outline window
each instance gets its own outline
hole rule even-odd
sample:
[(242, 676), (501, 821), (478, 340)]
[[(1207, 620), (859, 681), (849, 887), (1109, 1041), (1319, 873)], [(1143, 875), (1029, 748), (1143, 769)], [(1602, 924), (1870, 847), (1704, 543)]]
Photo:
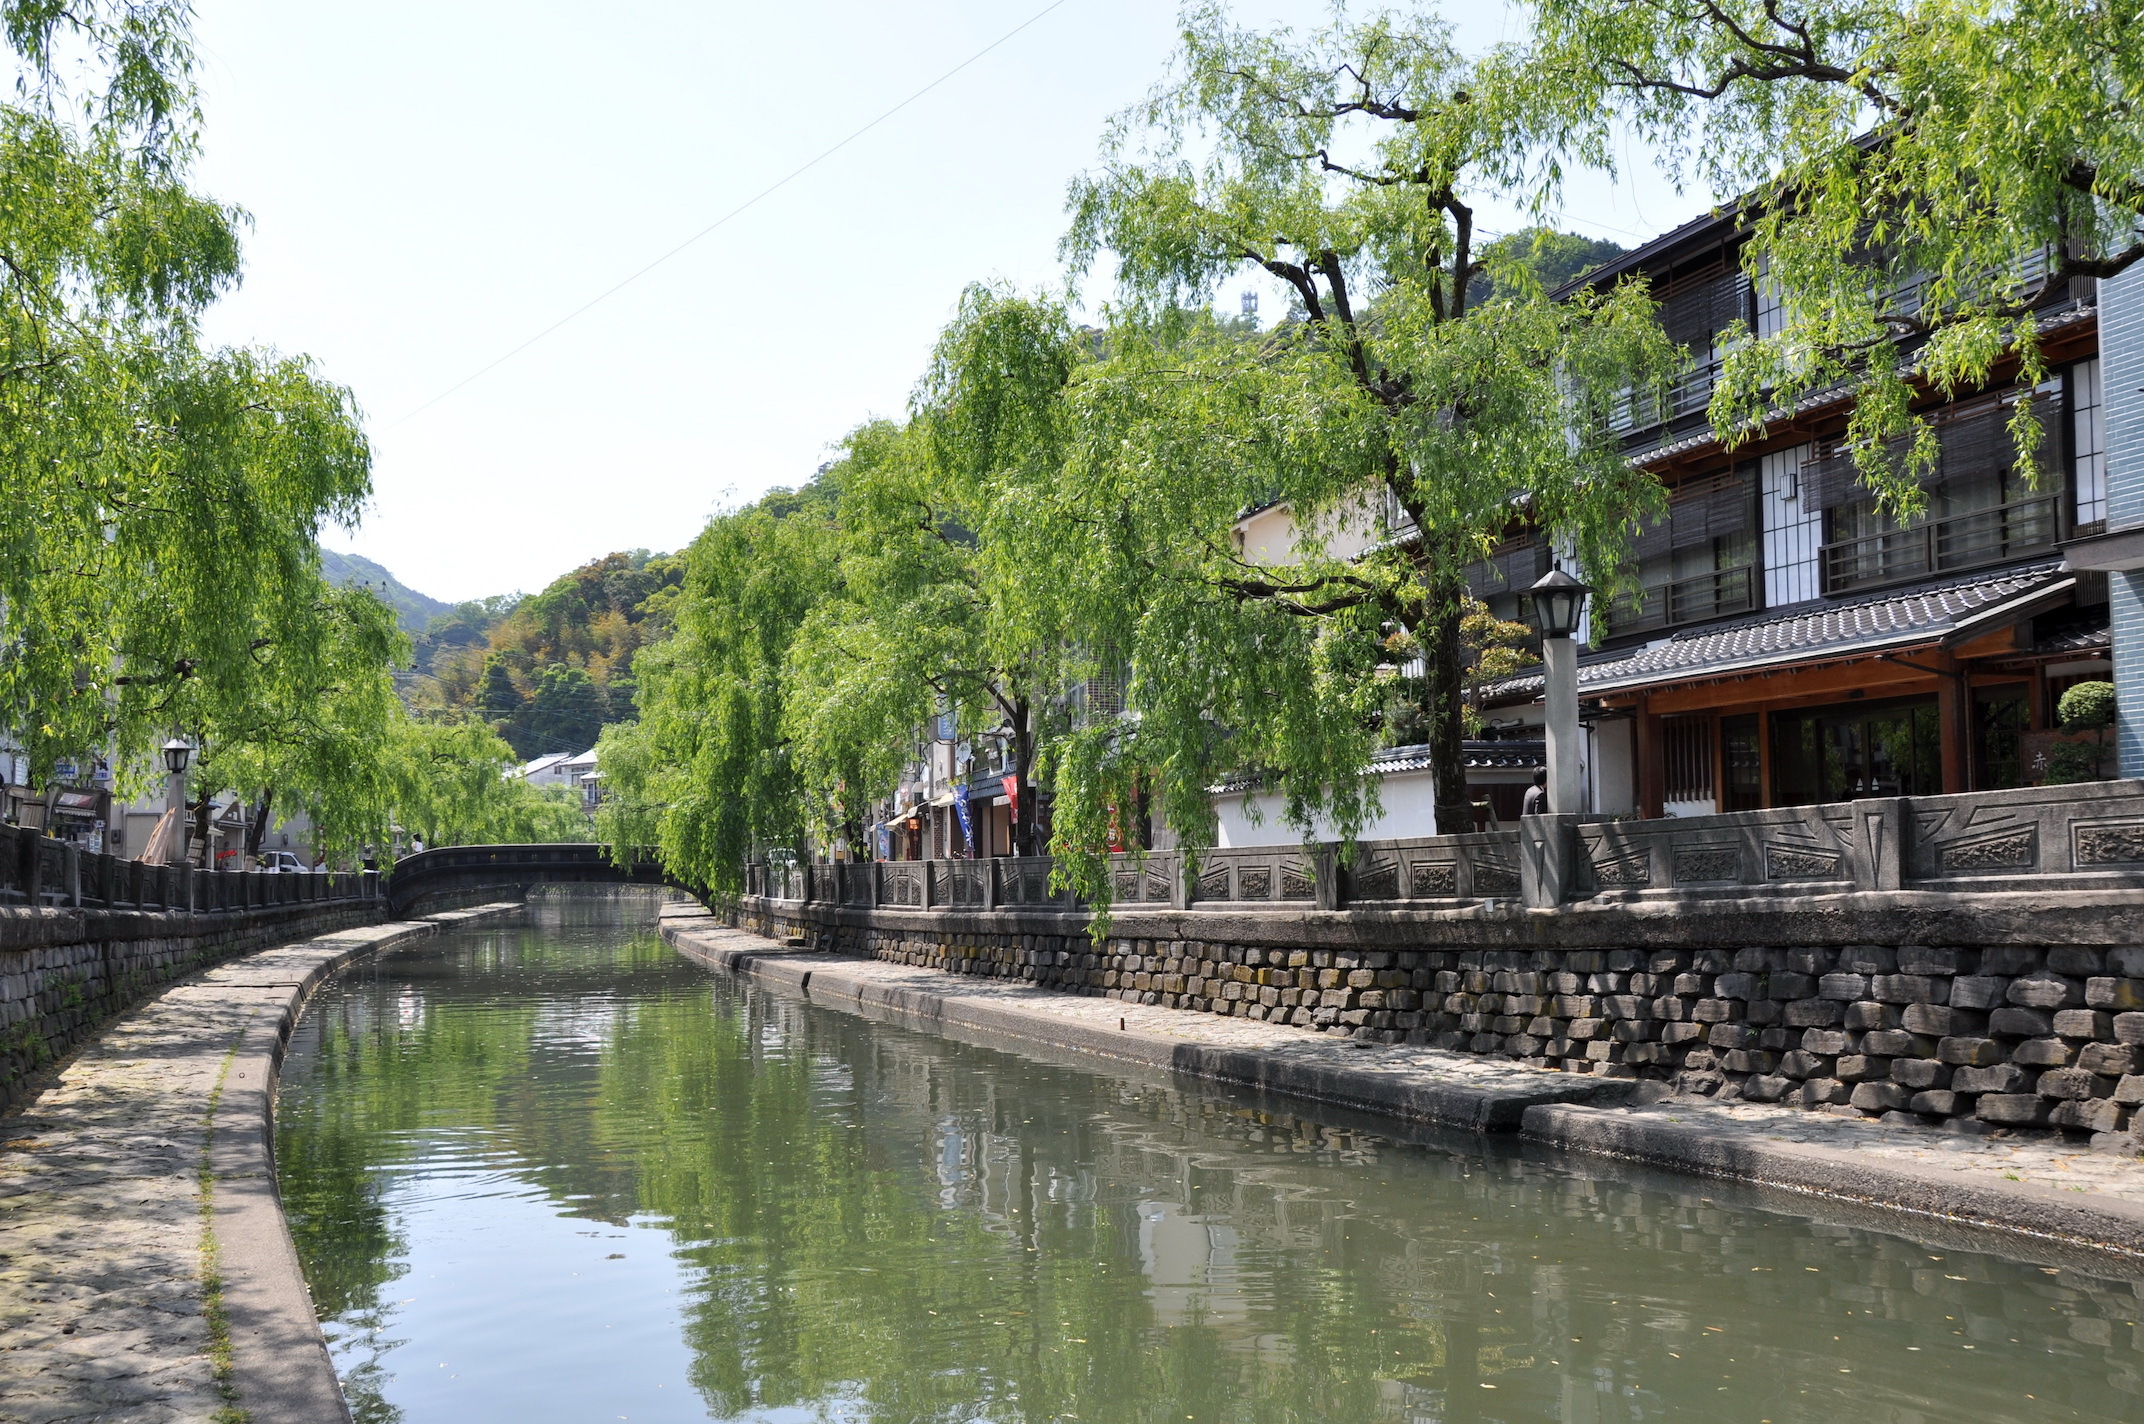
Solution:
[(1777, 335), (1786, 328), (1786, 313), (1783, 293), (1770, 276), (1767, 265), (1761, 272), (1754, 286), (1755, 316), (1755, 334), (1760, 338), (1769, 338)]
[(2100, 361), (2096, 358), (2071, 366), (2068, 379), (2068, 396), (2071, 412), (2072, 476), (2075, 499), (2075, 518), (2080, 534), (2102, 530), (2108, 515), (2105, 424)]
[(1992, 790), (2014, 788), (2025, 784), (2022, 749), (2024, 733), (2029, 730), (2030, 706), (2027, 687), (2023, 683), (1973, 689), (1973, 790)]
[(1636, 597), (1618, 602), (1603, 614), (1608, 637), (1702, 621), (1749, 611), (1758, 606), (1756, 492), (1756, 462), (1745, 462), (1735, 468), (1684, 481), (1671, 493), (1668, 517), (1643, 529), (1633, 543), (1641, 589)]
[[(1932, 416), (1940, 452), (1937, 466), (1923, 481), (1928, 493), (1927, 517), (1905, 528), (1879, 509), (1855, 467), (1851, 452), (1835, 445), (1802, 470), (1802, 496), (1826, 510), (1827, 542), (1822, 552), (1824, 591), (1832, 595), (1951, 571), (1968, 569), (2051, 550), (2058, 536), (2060, 457), (2043, 462), (2050, 475), (2036, 491), (2023, 477), (2008, 427), (2018, 401), (2029, 394), (2043, 431), (2061, 432), (2065, 406), (2058, 388), (2051, 384), (2029, 391), (2011, 390), (1956, 404)], [(1892, 455), (1903, 458), (1906, 443), (1901, 439)]]
[(1757, 717), (1753, 713), (1721, 718), (1720, 729), (1725, 783), (1720, 809), (1730, 812), (1760, 809), (1762, 805), (1761, 758)]
[(1714, 803), (1714, 773), (1710, 714), (1664, 717), (1661, 724), (1662, 763), (1664, 774), (1664, 800), (1669, 803)]
[(1934, 698), (1872, 704), (1849, 704), (1771, 715), (1773, 804), (1780, 806), (1832, 803), (1872, 796), (1927, 795), (1942, 791), (1938, 711)]

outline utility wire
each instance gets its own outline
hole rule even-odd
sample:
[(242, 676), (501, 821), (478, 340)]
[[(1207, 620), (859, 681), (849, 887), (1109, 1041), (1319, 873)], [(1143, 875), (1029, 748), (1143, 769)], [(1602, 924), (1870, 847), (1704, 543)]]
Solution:
[(401, 417), (390, 428), (397, 428), (491, 372), (686, 250), (942, 85), (1070, 1), (1055, 0), (978, 51), (669, 250), (497, 358)]

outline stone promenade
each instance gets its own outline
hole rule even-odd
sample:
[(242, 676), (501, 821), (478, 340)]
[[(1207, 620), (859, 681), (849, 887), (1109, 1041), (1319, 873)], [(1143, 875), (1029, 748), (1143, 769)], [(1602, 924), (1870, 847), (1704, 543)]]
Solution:
[(274, 1193), (268, 1119), (281, 1046), (312, 985), (351, 958), (521, 907), (489, 907), (343, 931), (240, 958), (182, 983), (103, 1030), (61, 1074), (57, 1085), (0, 1123), (0, 1419), (13, 1424), (164, 1424), (168, 1421), (305, 1421), (347, 1419)]
[(2065, 1245), (2112, 1250), (2144, 1264), (2144, 1159), (2088, 1148), (2049, 1131), (1971, 1131), (1702, 1098), (1633, 1101), (1629, 1095), (1661, 1087), (1564, 1073), (1421, 1046), (1371, 1044), (1276, 1022), (1140, 1004), (861, 958), (807, 952), (721, 924), (697, 906), (674, 906), (664, 914), (664, 937), (696, 958), (830, 1005), (927, 1027), (964, 1030), (1411, 1120), (1511, 1132), (1556, 1147), (2036, 1237)]

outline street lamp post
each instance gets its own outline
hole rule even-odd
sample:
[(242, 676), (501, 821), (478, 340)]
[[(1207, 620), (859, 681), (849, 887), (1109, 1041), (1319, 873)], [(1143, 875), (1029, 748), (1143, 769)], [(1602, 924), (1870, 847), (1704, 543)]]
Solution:
[(185, 775), (192, 750), (189, 744), (175, 735), (163, 745), (162, 752), (167, 771), (167, 811), (176, 813), (178, 850), (178, 860), (183, 862), (186, 858), (187, 827), (184, 814), (185, 802)]
[(1548, 810), (1559, 815), (1581, 810), (1582, 789), (1579, 758), (1579, 722), (1574, 635), (1582, 618), (1590, 587), (1557, 568), (1535, 583), (1530, 591), (1542, 640), (1544, 670), (1546, 756), (1549, 778)]

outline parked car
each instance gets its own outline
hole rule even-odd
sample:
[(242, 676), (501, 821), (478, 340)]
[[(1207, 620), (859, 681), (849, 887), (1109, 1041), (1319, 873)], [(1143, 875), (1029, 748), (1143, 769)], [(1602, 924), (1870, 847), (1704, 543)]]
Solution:
[(291, 851), (276, 850), (263, 852), (258, 858), (258, 868), (263, 871), (282, 873), (305, 873), (309, 868)]

